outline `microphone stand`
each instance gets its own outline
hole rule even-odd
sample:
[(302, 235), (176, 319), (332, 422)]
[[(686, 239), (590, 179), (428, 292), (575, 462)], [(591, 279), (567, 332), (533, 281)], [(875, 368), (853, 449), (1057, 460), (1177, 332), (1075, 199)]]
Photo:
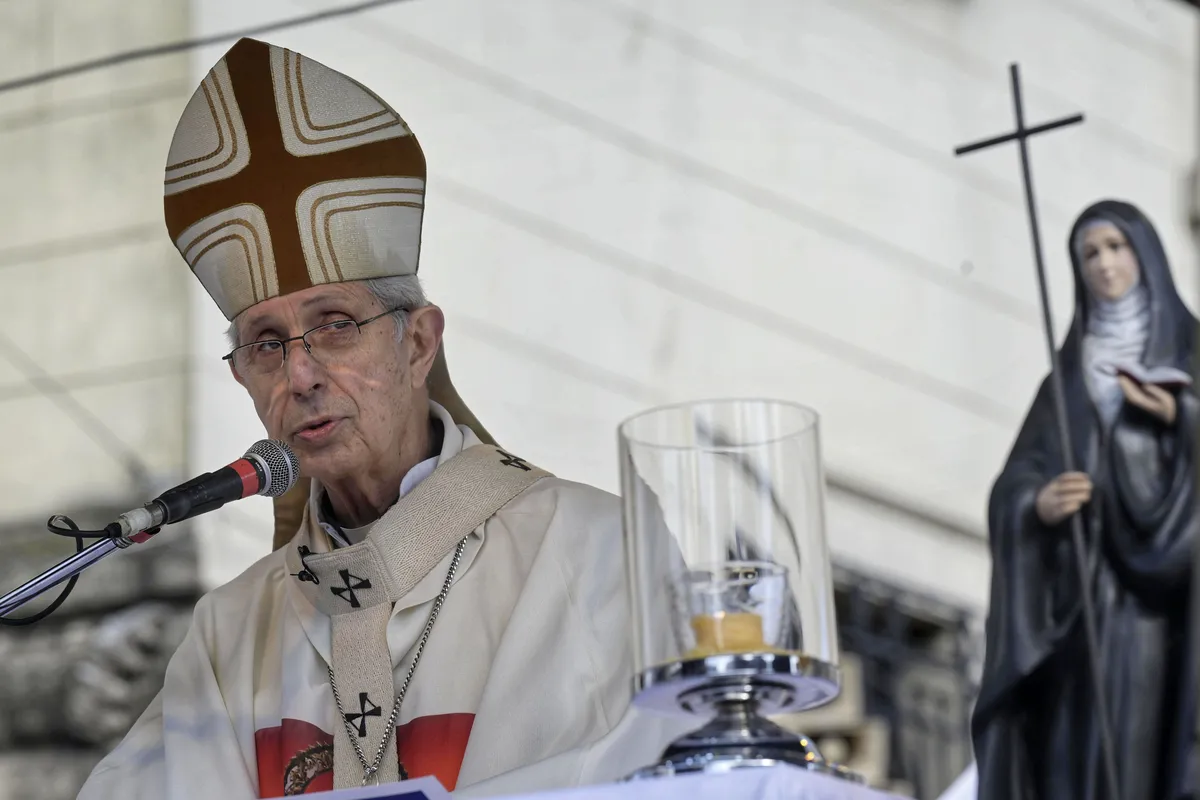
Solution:
[(80, 552), (76, 553), (10, 592), (0, 597), (0, 617), (5, 617), (61, 583), (74, 577), (116, 550), (126, 549), (132, 545), (144, 542), (157, 533), (159, 529), (152, 529), (130, 535), (119, 533), (102, 538)]
[[(48, 521), (47, 526), (51, 533), (76, 539), (79, 549), (86, 538), (98, 540), (30, 581), (0, 598), (0, 625), (26, 625), (37, 621), (55, 610), (73, 589), (75, 577), (85, 569), (116, 550), (143, 543), (157, 534), (163, 525), (176, 523), (222, 507), (227, 502), (254, 494), (276, 496), (284, 493), (294, 484), (299, 474), (299, 465), (294, 453), (284, 443), (273, 440), (261, 440), (253, 445), (242, 458), (212, 473), (206, 473), (165, 492), (153, 501), (123, 514), (114, 522), (99, 530), (82, 531), (67, 517), (57, 515)], [(60, 596), (46, 609), (31, 617), (21, 620), (7, 619), (9, 614), (64, 581), (72, 581)]]

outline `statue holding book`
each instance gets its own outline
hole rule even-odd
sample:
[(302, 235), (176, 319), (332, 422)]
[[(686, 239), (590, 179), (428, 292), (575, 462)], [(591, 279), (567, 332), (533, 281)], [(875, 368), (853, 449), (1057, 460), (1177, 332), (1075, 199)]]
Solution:
[[(1075, 279), (1075, 317), (1058, 355), (1076, 471), (1064, 471), (1050, 380), (1044, 379), (991, 494), (988, 519), (993, 568), (984, 671), (972, 725), (981, 800), (1105, 799), (1101, 746), (1081, 620), (1081, 585), (1086, 586), (1095, 607), (1103, 689), (1116, 745), (1121, 800), (1155, 800), (1185, 797), (1195, 790), (1194, 767), (1189, 768), (1196, 699), (1190, 652), (1195, 628), (1189, 609), (1192, 548), (1196, 533), (1194, 439), (1200, 406), (1190, 380), (1196, 322), (1177, 292), (1163, 246), (1151, 222), (1135, 206), (1104, 200), (1083, 211), (1067, 240)], [(1073, 514), (1084, 515), (1087, 573), (1080, 582), (1068, 524)]]

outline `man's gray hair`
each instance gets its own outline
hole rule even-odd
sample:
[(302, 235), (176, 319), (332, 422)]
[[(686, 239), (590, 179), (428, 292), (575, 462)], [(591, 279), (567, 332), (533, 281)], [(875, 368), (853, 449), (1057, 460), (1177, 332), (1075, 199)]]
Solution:
[[(394, 313), (397, 343), (402, 341), (408, 318), (407, 311), (423, 307), (429, 304), (417, 274), (371, 279), (361, 282), (385, 310), (392, 309), (405, 309)], [(228, 345), (231, 350), (239, 346), (237, 327), (237, 317), (231, 322), (226, 334)]]

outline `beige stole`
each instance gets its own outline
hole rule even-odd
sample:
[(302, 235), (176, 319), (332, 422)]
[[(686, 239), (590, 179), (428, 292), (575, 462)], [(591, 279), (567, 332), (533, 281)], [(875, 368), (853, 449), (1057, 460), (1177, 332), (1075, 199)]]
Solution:
[(386, 634), (392, 607), (466, 538), (500, 509), (548, 473), (492, 445), (480, 444), (466, 449), (441, 464), (374, 524), (364, 542), (328, 552), (312, 553), (305, 545), (324, 535), (306, 512), (300, 535), (287, 545), (285, 556), (289, 572), (309, 601), (321, 612), (331, 616), (333, 674), (342, 707), (334, 727), (334, 788), (362, 786), (365, 772), (348, 729), (352, 729), (368, 765), (384, 749), (375, 779), (381, 784), (402, 779), (393, 736), (395, 725), (388, 725), (395, 698), (393, 670)]

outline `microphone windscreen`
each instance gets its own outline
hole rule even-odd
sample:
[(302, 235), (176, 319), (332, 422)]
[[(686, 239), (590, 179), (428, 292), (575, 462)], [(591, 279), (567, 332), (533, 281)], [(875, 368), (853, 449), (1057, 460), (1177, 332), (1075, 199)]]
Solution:
[(299, 479), (299, 465), (295, 454), (287, 444), (278, 440), (263, 439), (257, 442), (246, 451), (245, 457), (249, 458), (254, 457), (264, 468), (266, 475), (258, 494), (275, 497), (285, 494)]

